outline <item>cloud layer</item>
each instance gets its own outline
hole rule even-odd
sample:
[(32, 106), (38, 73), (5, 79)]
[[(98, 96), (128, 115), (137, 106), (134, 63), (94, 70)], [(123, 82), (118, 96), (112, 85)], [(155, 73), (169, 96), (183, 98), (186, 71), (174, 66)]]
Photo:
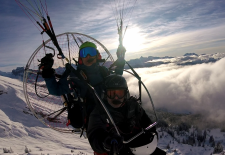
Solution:
[[(172, 112), (181, 113), (185, 112), (198, 113), (204, 114), (208, 118), (221, 122), (221, 121), (225, 121), (225, 94), (224, 96), (225, 88), (225, 73), (224, 69), (225, 63), (225, 58), (223, 58), (215, 63), (194, 65), (195, 66), (186, 66), (184, 67), (173, 65), (168, 66), (164, 65), (156, 67), (150, 68), (141, 68), (136, 70), (142, 78), (142, 80), (150, 92), (154, 102), (156, 108), (164, 108)], [(137, 85), (137, 81), (130, 77), (130, 75), (125, 74), (128, 80), (129, 89), (132, 94), (138, 94)], [(145, 94), (143, 94), (143, 103), (144, 103), (149, 105), (149, 100)], [(151, 107), (148, 108), (152, 109)]]

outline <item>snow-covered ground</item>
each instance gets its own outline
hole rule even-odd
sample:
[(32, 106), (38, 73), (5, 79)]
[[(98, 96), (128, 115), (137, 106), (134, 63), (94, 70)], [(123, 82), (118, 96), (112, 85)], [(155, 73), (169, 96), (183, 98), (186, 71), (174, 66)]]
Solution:
[[(7, 152), (8, 151), (13, 153), (11, 154), (77, 154), (75, 155), (84, 154), (93, 154), (93, 151), (90, 146), (87, 139), (81, 138), (77, 135), (73, 134), (67, 134), (58, 132), (46, 127), (42, 123), (29, 113), (26, 107), (25, 99), (23, 93), (22, 82), (18, 80), (6, 77), (0, 76), (0, 90), (8, 93), (2, 93), (0, 96), (0, 154), (5, 154), (4, 151)], [(213, 147), (207, 146), (203, 147), (193, 146), (187, 144), (183, 144), (179, 143), (175, 140), (167, 133), (159, 131), (159, 137), (160, 135), (158, 146), (166, 151), (170, 155), (182, 154), (187, 155), (210, 155), (213, 151)], [(219, 129), (214, 129), (209, 134), (214, 136), (215, 142), (220, 141), (224, 144), (225, 142), (225, 133), (221, 133)], [(167, 149), (169, 143), (170, 149)]]
[[(177, 155), (175, 154), (184, 155), (208, 155), (213, 154), (214, 148), (209, 145), (205, 145), (204, 147), (200, 146), (193, 146), (186, 144), (178, 143), (172, 136), (165, 132), (162, 132), (158, 130), (159, 136), (163, 136), (159, 140), (158, 146), (161, 148), (165, 149), (168, 155)], [(213, 129), (212, 131), (211, 129), (210, 135), (213, 135), (215, 139), (215, 142), (222, 141), (223, 141), (223, 145), (225, 142), (225, 133), (220, 132), (220, 130), (218, 129)], [(167, 149), (167, 147), (169, 144), (170, 149)], [(183, 137), (181, 136), (177, 136), (181, 139)], [(224, 149), (224, 153), (225, 155), (225, 151)], [(209, 138), (210, 137), (206, 138), (209, 139)]]
[(58, 132), (46, 127), (37, 119), (33, 116), (29, 114), (23, 113), (27, 111), (24, 97), (23, 93), (22, 82), (18, 80), (0, 76), (0, 89), (8, 94), (3, 93), (0, 97), (0, 154), (4, 154), (3, 152), (3, 148), (10, 150), (10, 147), (15, 154), (26, 154), (25, 149), (27, 146), (27, 150), (31, 150), (30, 154), (83, 154), (94, 154), (89, 144), (87, 139), (81, 138), (77, 135), (73, 134), (67, 134)]

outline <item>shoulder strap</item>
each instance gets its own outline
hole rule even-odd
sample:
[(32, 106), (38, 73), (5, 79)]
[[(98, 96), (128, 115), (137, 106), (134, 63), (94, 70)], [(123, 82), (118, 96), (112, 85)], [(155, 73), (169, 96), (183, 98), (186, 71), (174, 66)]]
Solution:
[(86, 70), (78, 69), (77, 70), (79, 74), (80, 74), (84, 81), (88, 83), (89, 81), (89, 79), (85, 71)]

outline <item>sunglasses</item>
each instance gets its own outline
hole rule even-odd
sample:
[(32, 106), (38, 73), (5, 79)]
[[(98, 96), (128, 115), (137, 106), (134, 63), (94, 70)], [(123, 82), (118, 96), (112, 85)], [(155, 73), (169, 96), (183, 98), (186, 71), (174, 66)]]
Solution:
[(106, 92), (108, 98), (113, 99), (117, 96), (118, 99), (122, 99), (126, 94), (126, 90), (125, 89), (122, 89), (118, 90), (107, 90), (107, 94)]
[(79, 53), (80, 53), (80, 57), (83, 58), (87, 57), (88, 53), (90, 56), (96, 56), (97, 54), (97, 49), (96, 49), (92, 47), (84, 47), (86, 48), (82, 48)]

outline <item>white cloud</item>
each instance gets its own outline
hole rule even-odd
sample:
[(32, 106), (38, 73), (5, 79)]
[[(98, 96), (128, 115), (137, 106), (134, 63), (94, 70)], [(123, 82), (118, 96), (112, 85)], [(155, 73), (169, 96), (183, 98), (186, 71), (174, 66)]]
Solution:
[(222, 32), (225, 28), (224, 24), (217, 27), (201, 29), (202, 30), (189, 31), (178, 33), (164, 37), (153, 38), (145, 41), (148, 42), (148, 47), (141, 51), (140, 53), (147, 55), (153, 54), (168, 53), (174, 53), (170, 55), (177, 55), (180, 53), (184, 54), (185, 53), (192, 52), (196, 52), (197, 54), (201, 54), (198, 52), (205, 52), (201, 49), (205, 49), (215, 47), (221, 47), (216, 51), (211, 51), (211, 53), (216, 52), (224, 52), (221, 50), (225, 49), (224, 45), (223, 44), (225, 41), (225, 32)]
[[(224, 105), (225, 98), (224, 94), (225, 90), (225, 74), (224, 70), (225, 62), (225, 57), (215, 63), (195, 65), (193, 66), (180, 67), (176, 66), (165, 66), (149, 68), (136, 69), (151, 94), (155, 105), (158, 108), (166, 108), (170, 111), (177, 112), (183, 112), (202, 113), (208, 118), (218, 121), (225, 121), (225, 103)], [(129, 77), (128, 81), (129, 88), (132, 94), (137, 94), (137, 80), (134, 80)], [(145, 93), (145, 96), (143, 96), (143, 100), (145, 104), (148, 99)]]

